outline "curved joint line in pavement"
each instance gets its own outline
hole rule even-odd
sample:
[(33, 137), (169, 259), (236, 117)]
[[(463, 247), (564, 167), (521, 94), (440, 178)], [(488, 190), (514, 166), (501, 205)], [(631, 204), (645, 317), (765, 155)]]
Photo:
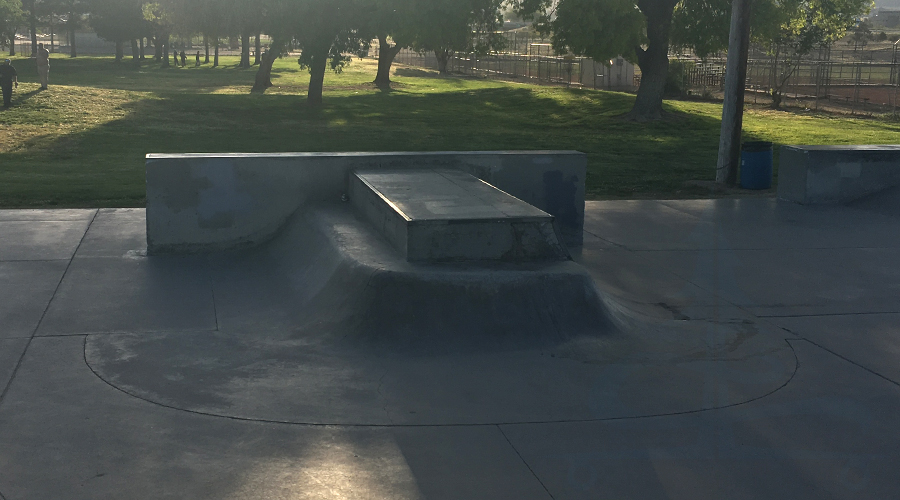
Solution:
[(786, 381), (778, 387), (765, 394), (743, 401), (726, 405), (675, 412), (630, 416), (583, 419), (568, 419), (537, 421), (467, 423), (429, 424), (378, 424), (302, 422), (232, 416), (187, 409), (155, 401), (133, 393), (114, 384), (107, 380), (91, 366), (87, 359), (87, 342), (89, 335), (85, 335), (83, 343), (83, 361), (89, 370), (100, 380), (115, 390), (137, 399), (156, 406), (195, 415), (239, 421), (272, 424), (293, 425), (311, 427), (336, 428), (437, 428), (460, 427), (475, 427), (572, 423), (581, 423), (643, 419), (694, 414), (731, 408), (755, 402), (770, 396), (783, 389), (789, 385), (795, 377), (799, 368), (799, 359), (795, 350), (789, 339), (784, 339), (793, 354), (795, 366), (793, 371)]

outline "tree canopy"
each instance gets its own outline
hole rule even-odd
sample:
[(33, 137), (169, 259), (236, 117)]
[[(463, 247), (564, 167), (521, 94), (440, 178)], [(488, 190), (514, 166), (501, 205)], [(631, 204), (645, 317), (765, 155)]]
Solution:
[(0, 0), (0, 47), (5, 47), (15, 43), (15, 34), (17, 29), (25, 20), (25, 13), (22, 9), (22, 5), (20, 0)]
[[(690, 49), (702, 57), (727, 49), (732, 2), (726, 0), (510, 0), (517, 12), (527, 18), (535, 20), (539, 30), (551, 36), (557, 52), (589, 56), (597, 60), (604, 60), (619, 54), (638, 64), (641, 70), (641, 82), (631, 116), (639, 120), (654, 119), (661, 115), (663, 93), (668, 66), (668, 52), (671, 45)], [(789, 46), (792, 52), (807, 53), (814, 47), (830, 43), (844, 35), (871, 7), (871, 0), (756, 0), (753, 5), (752, 24), (753, 40), (768, 47)]]

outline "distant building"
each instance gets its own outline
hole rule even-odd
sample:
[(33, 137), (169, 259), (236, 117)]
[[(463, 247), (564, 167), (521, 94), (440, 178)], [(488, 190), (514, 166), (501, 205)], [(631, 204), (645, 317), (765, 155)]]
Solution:
[(582, 72), (582, 85), (588, 88), (625, 91), (631, 91), (635, 90), (634, 80), (635, 72), (635, 66), (620, 56), (608, 61), (601, 62), (585, 59), (583, 63)]
[(895, 28), (900, 26), (900, 8), (877, 8), (870, 14), (869, 19), (874, 27), (889, 28)]

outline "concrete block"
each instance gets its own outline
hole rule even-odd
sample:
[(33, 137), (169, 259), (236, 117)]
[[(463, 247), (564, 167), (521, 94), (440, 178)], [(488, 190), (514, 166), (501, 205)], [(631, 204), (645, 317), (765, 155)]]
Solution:
[(216, 154), (152, 154), (147, 156), (146, 169), (147, 191), (147, 246), (150, 254), (210, 251), (257, 245), (273, 237), (293, 213), (319, 202), (338, 199), (347, 191), (350, 172), (357, 170), (450, 169), (466, 172), (554, 216), (566, 245), (581, 245), (583, 231), (586, 158), (583, 153), (572, 151), (494, 152), (336, 153)]
[(781, 148), (779, 164), (778, 193), (779, 198), (803, 204), (839, 204), (849, 202), (900, 184), (900, 145), (878, 145), (842, 146), (785, 146)]
[(552, 216), (462, 171), (461, 170), (400, 170), (355, 172), (350, 179), (350, 197), (357, 212), (376, 227), (395, 248), (409, 261), (491, 260), (513, 261), (543, 259), (566, 260), (568, 254), (554, 230)]

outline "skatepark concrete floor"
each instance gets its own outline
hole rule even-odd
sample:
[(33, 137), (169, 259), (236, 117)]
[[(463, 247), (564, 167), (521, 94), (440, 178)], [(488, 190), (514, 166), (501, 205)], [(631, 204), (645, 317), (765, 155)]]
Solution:
[[(849, 206), (808, 207), (767, 198), (665, 201), (588, 201), (583, 248), (571, 249), (574, 261), (590, 275), (615, 327), (589, 338), (506, 334), (483, 342), (484, 333), (434, 326), (407, 304), (391, 304), (392, 326), (414, 317), (417, 330), (371, 339), (352, 315), (361, 313), (340, 292), (367, 284), (329, 274), (328, 264), (297, 265), (293, 244), (313, 253), (308, 238), (285, 239), (239, 253), (147, 257), (143, 209), (57, 210), (0, 210), (0, 499), (750, 499), (900, 499), (900, 195), (890, 192)], [(327, 274), (329, 297), (318, 289)]]

